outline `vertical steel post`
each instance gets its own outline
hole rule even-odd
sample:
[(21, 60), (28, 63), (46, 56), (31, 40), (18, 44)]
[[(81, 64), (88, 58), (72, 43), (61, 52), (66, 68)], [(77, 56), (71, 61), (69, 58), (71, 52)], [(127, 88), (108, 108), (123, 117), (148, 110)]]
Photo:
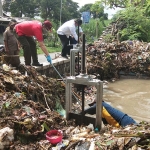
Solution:
[(84, 74), (85, 74), (86, 70), (85, 72), (85, 34), (83, 34), (82, 37), (82, 57), (81, 62), (82, 60), (81, 65), (81, 73)]
[[(80, 62), (79, 57), (79, 51), (78, 54), (78, 76), (79, 74), (79, 60)], [(79, 43), (79, 23), (78, 25), (78, 45)]]
[(97, 87), (96, 102), (96, 119), (95, 126), (100, 130), (101, 129), (102, 115), (102, 106), (103, 92), (103, 82), (101, 81), (99, 81), (96, 86)]
[(69, 119), (69, 113), (71, 112), (72, 102), (72, 88), (71, 90), (72, 86), (71, 85), (73, 84), (66, 82), (66, 89), (65, 94), (66, 92), (65, 96), (66, 102), (66, 119)]
[(73, 49), (71, 49), (70, 56), (70, 76), (75, 76), (75, 53)]
[(0, 16), (3, 16), (2, 3), (2, 1), (0, 0)]

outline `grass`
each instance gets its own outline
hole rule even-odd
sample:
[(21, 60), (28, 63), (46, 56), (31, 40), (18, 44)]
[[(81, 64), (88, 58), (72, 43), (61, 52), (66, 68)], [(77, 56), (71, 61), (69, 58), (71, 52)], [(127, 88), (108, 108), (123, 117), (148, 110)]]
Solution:
[[(47, 47), (48, 52), (51, 53), (57, 52), (61, 52), (62, 48), (61, 50), (61, 47)], [(39, 47), (37, 50), (38, 55), (39, 54), (43, 54), (43, 52)]]
[[(48, 52), (51, 53), (57, 52), (61, 52), (62, 48), (61, 50), (61, 46), (57, 47), (47, 47)], [(38, 48), (37, 46), (37, 54), (44, 54), (44, 53), (39, 46)], [(21, 48), (20, 52), (20, 56), (23, 56), (23, 50)]]

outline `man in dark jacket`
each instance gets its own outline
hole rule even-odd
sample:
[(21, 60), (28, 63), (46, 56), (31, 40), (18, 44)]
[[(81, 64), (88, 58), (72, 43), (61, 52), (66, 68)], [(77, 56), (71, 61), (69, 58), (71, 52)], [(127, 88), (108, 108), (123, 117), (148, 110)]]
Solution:
[(19, 55), (19, 44), (14, 34), (13, 29), (16, 24), (15, 20), (9, 22), (9, 28), (8, 26), (3, 34), (4, 41), (6, 54), (9, 55)]

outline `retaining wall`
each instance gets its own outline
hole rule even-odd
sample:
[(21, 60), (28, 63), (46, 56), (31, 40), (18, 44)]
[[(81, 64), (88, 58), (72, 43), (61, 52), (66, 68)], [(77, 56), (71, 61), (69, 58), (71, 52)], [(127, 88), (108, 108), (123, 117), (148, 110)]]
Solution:
[[(70, 59), (67, 59), (60, 58), (53, 60), (53, 64), (54, 66), (60, 74), (61, 76), (65, 76), (70, 73)], [(60, 78), (60, 77), (53, 67), (53, 66), (48, 63), (43, 63), (43, 66), (41, 67), (35, 67), (38, 73), (40, 73), (42, 75), (46, 75), (48, 77), (56, 78)]]

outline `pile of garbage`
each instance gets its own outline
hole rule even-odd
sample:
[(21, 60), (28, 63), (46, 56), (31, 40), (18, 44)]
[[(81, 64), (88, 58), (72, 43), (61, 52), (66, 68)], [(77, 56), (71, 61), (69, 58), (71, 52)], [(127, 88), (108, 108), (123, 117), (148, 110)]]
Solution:
[[(91, 123), (87, 126), (83, 125), (79, 126), (75, 124), (75, 120), (66, 120), (63, 112), (65, 103), (65, 87), (62, 81), (55, 79), (46, 77), (38, 74), (35, 68), (22, 65), (20, 70), (24, 69), (25, 74), (22, 74), (20, 71), (3, 64), (0, 68), (0, 149), (20, 150), (20, 149), (24, 150), (28, 149), (49, 150), (49, 149), (56, 150), (77, 150), (86, 149), (91, 150), (110, 149), (114, 150), (119, 149), (150, 149), (150, 123), (142, 122), (138, 125), (134, 125), (128, 126), (124, 128), (116, 128), (111, 126), (107, 126), (103, 127), (100, 131), (95, 129)], [(62, 139), (59, 143), (53, 144), (46, 138), (46, 133), (52, 130), (57, 130), (62, 132)], [(88, 93), (87, 87), (85, 92)], [(76, 107), (75, 103), (72, 107)], [(94, 93), (94, 87), (93, 90)]]
[(98, 42), (96, 40), (94, 44), (89, 44), (87, 47), (87, 59), (86, 57), (87, 65), (87, 70), (88, 74), (92, 74), (96, 75), (96, 77), (102, 80), (106, 79), (106, 80), (114, 78), (119, 78), (121, 74), (122, 75), (129, 75), (141, 77), (139, 76), (145, 76), (150, 77), (150, 43), (146, 43), (138, 41), (126, 41), (119, 43), (115, 41), (111, 43), (104, 42), (101, 38)]
[[(20, 65), (19, 70), (15, 70), (5, 64), (2, 65), (4, 66), (0, 68), (0, 80), (1, 84), (0, 85), (1, 93), (4, 97), (5, 94), (3, 93), (5, 92), (9, 93), (3, 98), (7, 100), (8, 100), (11, 96), (16, 94), (17, 96), (17, 93), (23, 94), (27, 99), (39, 102), (44, 105), (46, 105), (48, 109), (54, 110), (55, 108), (55, 102), (58, 101), (64, 106), (65, 89), (63, 84), (62, 83), (57, 81), (57, 79), (48, 78), (45, 76), (39, 75), (34, 67), (27, 67), (24, 65)], [(21, 70), (24, 70), (24, 74), (20, 73), (23, 71)], [(19, 71), (20, 69), (21, 71), (21, 72)]]

